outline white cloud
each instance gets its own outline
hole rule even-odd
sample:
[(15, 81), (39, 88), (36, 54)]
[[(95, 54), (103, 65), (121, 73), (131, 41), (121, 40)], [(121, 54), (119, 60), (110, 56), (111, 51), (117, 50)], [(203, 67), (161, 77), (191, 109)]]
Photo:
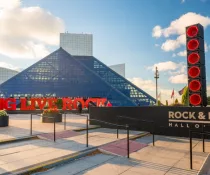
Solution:
[(154, 81), (150, 80), (144, 80), (141, 78), (133, 77), (135, 78), (128, 78), (128, 80), (132, 82), (134, 84), (142, 89), (150, 91), (154, 91), (155, 89), (155, 85)]
[[(153, 81), (151, 80), (145, 80), (141, 78), (134, 77), (134, 78), (127, 79), (130, 81), (138, 87), (146, 92), (155, 98), (156, 98), (156, 86), (154, 80)], [(173, 99), (172, 101), (171, 96), (173, 89), (167, 89), (163, 87), (160, 87), (159, 85), (158, 90), (158, 94), (161, 93), (161, 98), (158, 99), (164, 104), (166, 104), (166, 100), (168, 100), (169, 104), (173, 103)], [(175, 91), (175, 98), (178, 98), (179, 102), (181, 100), (181, 96), (177, 94), (179, 93), (175, 90), (174, 93)]]
[(184, 74), (188, 71), (186, 71), (187, 67), (185, 63), (184, 64), (183, 62), (179, 64), (178, 68), (174, 71), (171, 71), (167, 72), (171, 75), (175, 75)]
[(0, 62), (0, 67), (11, 69), (13, 70), (20, 71), (20, 68), (17, 67), (5, 62)]
[(173, 51), (180, 47), (182, 45), (180, 43), (175, 40), (170, 40), (172, 39), (168, 40), (165, 40), (167, 41), (163, 43), (161, 47), (161, 49), (167, 52), (168, 51)]
[(0, 42), (0, 53), (4, 55), (6, 55), (12, 58), (20, 58), (27, 59), (38, 58), (42, 58), (48, 55), (50, 52), (47, 50), (45, 45), (40, 43), (41, 44), (37, 44), (33, 42), (29, 41), (22, 43), (22, 45), (18, 45), (18, 42), (15, 43), (8, 41), (4, 43)]
[[(174, 51), (182, 46), (185, 46), (186, 44), (186, 40), (185, 31), (187, 26), (199, 23), (205, 27), (203, 28), (205, 28), (210, 25), (210, 18), (207, 16), (202, 16), (202, 15), (191, 12), (189, 12), (181, 16), (177, 19), (172, 21), (168, 27), (164, 28), (158, 25), (153, 28), (153, 31), (152, 36), (156, 38), (158, 38), (162, 36), (169, 39), (167, 39), (161, 46), (161, 49), (164, 51), (168, 52), (170, 51)], [(168, 38), (172, 35), (177, 35), (179, 36), (175, 39)], [(205, 42), (205, 50), (207, 53), (208, 49), (207, 44)], [(184, 52), (182, 53), (178, 53), (177, 55), (181, 56), (183, 55), (184, 57)]]
[(168, 37), (175, 34), (177, 35), (181, 35), (185, 33), (185, 27), (198, 23), (199, 23), (204, 26), (204, 28), (210, 25), (210, 18), (206, 16), (206, 17), (199, 14), (193, 13), (194, 12), (189, 12), (183, 15), (179, 18), (175, 20), (170, 23), (169, 27), (165, 28), (162, 29), (161, 26), (155, 26), (153, 29), (153, 31), (158, 31), (158, 36), (157, 34), (153, 37), (158, 37), (163, 36)]
[(53, 16), (50, 12), (43, 9), (39, 7), (22, 7), (15, 4), (20, 4), (20, 1), (14, 1), (10, 0), (12, 6), (16, 7), (11, 9), (3, 8), (0, 12), (0, 24), (1, 28), (0, 37), (0, 53), (7, 56), (14, 58), (40, 58), (46, 56), (49, 52), (46, 46), (49, 45), (59, 45), (59, 33), (64, 31), (64, 26), (63, 22), (59, 17)]
[(187, 56), (187, 54), (186, 50), (182, 51), (181, 51), (177, 53), (178, 56), (182, 56), (183, 57)]
[(11, 8), (9, 9), (19, 7), (21, 3), (20, 0), (0, 0), (0, 8)]
[(173, 51), (180, 47), (181, 47), (181, 46), (186, 44), (186, 37), (183, 33), (183, 35), (178, 36), (176, 40), (168, 39), (162, 44), (161, 49), (167, 52), (169, 51)]
[(155, 47), (159, 47), (159, 44), (155, 44)]
[(187, 75), (185, 74), (180, 74), (178, 75), (172, 76), (169, 78), (169, 82), (173, 83), (174, 84), (187, 84)]
[(158, 38), (162, 35), (162, 30), (160, 26), (155, 26), (153, 29), (152, 36)]
[(167, 80), (171, 83), (174, 84), (181, 84), (186, 83), (187, 80), (186, 71), (187, 68), (186, 63), (183, 62), (177, 63), (170, 61), (166, 61), (168, 62), (162, 62), (152, 65), (154, 66), (147, 67), (148, 71), (149, 70), (155, 71), (156, 67), (158, 68), (159, 72), (166, 72), (169, 76), (170, 74), (170, 78)]
[(184, 3), (185, 1), (186, 0), (181, 0), (181, 3)]
[(177, 63), (170, 61), (166, 61), (168, 62), (162, 62), (154, 64), (153, 66), (147, 67), (147, 69), (154, 71), (155, 71), (156, 67), (157, 67), (159, 71), (171, 71), (171, 70), (173, 71), (178, 69), (182, 69), (184, 65), (184, 63)]

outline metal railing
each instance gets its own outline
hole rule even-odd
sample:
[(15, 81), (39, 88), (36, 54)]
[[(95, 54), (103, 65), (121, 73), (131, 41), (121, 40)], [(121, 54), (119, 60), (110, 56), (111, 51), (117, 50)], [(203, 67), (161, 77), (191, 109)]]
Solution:
[[(35, 113), (31, 113), (30, 116), (30, 136), (34, 135), (33, 134), (33, 117), (34, 115), (39, 116), (41, 116), (41, 114)], [(64, 114), (64, 130), (66, 130), (66, 114), (73, 114), (86, 117), (88, 118), (88, 115), (83, 114), (71, 113), (67, 112), (63, 112), (60, 114)], [(54, 142), (56, 141), (56, 126), (55, 117), (50, 117), (48, 118), (53, 118), (54, 127), (53, 128)]]
[[(192, 159), (193, 161), (192, 152), (192, 134), (199, 134), (203, 136), (202, 139), (203, 137), (203, 153), (205, 150), (205, 136), (208, 135), (210, 136), (210, 132), (202, 131), (189, 130), (190, 144), (190, 168), (193, 169), (193, 164)], [(205, 130), (203, 128), (202, 126), (202, 130)]]
[[(205, 137), (206, 136), (202, 135), (202, 139), (203, 145), (202, 143), (203, 147), (203, 152), (205, 152)], [(210, 124), (206, 123), (208, 124), (204, 123), (206, 124), (202, 123), (201, 126), (202, 124), (202, 132), (204, 132), (204, 128), (206, 128), (203, 126), (210, 126)], [(192, 130), (192, 125), (194, 124), (190, 124), (190, 125), (189, 129)]]
[[(32, 131), (33, 121), (33, 115), (42, 116), (40, 114), (32, 113), (31, 112), (30, 119), (30, 134), (32, 137), (32, 132), (33, 130)], [(48, 118), (53, 118), (54, 127), (53, 127), (54, 141), (55, 143), (56, 139), (56, 126), (55, 117), (50, 117)]]
[(85, 117), (89, 117), (88, 116), (87, 114), (83, 114), (75, 113), (67, 112), (63, 111), (62, 114), (64, 114), (64, 130), (66, 130), (66, 114), (72, 114), (81, 116)]
[(88, 121), (95, 121), (101, 123), (107, 124), (108, 125), (115, 126), (119, 127), (126, 128), (127, 132), (127, 158), (129, 158), (130, 150), (129, 135), (129, 125), (119, 125), (111, 123), (110, 123), (103, 121), (95, 119), (88, 119), (88, 115), (87, 117), (86, 124), (86, 147), (88, 147), (89, 142), (88, 138), (89, 132)]
[[(149, 132), (152, 134), (153, 138), (153, 146), (155, 146), (155, 125), (154, 121), (144, 120), (133, 118), (125, 116), (117, 116), (117, 124), (118, 126), (119, 120), (119, 118), (125, 118), (126, 119), (138, 121), (144, 123), (150, 123), (152, 127), (152, 132)], [(118, 138), (119, 129), (117, 126), (117, 138)]]
[(40, 115), (40, 114), (35, 113), (31, 113), (30, 116), (30, 134), (32, 137), (33, 133), (32, 135), (33, 129), (33, 115), (41, 116)]

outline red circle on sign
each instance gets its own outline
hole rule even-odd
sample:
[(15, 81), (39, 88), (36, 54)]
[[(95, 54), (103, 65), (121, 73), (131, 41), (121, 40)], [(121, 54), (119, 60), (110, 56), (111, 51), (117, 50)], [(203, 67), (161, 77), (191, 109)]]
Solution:
[(190, 64), (194, 64), (198, 63), (200, 59), (200, 55), (197, 53), (191, 53), (188, 57), (188, 61)]
[(190, 37), (195, 37), (198, 33), (199, 31), (197, 26), (192, 26), (188, 28), (187, 31), (187, 36)]
[(190, 104), (194, 105), (195, 106), (199, 105), (201, 102), (201, 96), (198, 94), (192, 94), (190, 97)]
[(199, 43), (198, 40), (194, 39), (191, 39), (187, 44), (187, 48), (192, 51), (197, 49), (199, 47)]
[(196, 91), (200, 90), (201, 86), (201, 84), (198, 80), (194, 80), (189, 83), (189, 88), (190, 90), (195, 92)]
[(190, 68), (189, 67), (188, 74), (191, 78), (195, 78), (199, 76), (200, 75), (200, 71), (199, 67), (195, 66), (194, 66)]

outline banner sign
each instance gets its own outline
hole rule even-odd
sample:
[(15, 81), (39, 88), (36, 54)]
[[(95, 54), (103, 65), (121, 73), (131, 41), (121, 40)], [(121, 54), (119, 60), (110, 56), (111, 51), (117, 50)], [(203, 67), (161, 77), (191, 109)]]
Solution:
[[(57, 109), (57, 105), (55, 104), (59, 101), (58, 100), (57, 98), (30, 98), (32, 99), (24, 98), (19, 98), (21, 99), (17, 101), (17, 100), (13, 98), (9, 98), (3, 99), (5, 98), (0, 98), (0, 110), (4, 110), (2, 109), (9, 110), (16, 110), (17, 108), (17, 102), (20, 102), (20, 110), (36, 110), (36, 106), (41, 110), (43, 110), (46, 106), (48, 109), (52, 108)], [(73, 99), (69, 98), (61, 98), (62, 102), (62, 110), (67, 110), (78, 109), (77, 104), (79, 101), (81, 104), (83, 109), (84, 108), (88, 108), (90, 102), (94, 103), (97, 106), (99, 106), (99, 104), (103, 106), (105, 106), (105, 102), (108, 100), (105, 98), (90, 98), (86, 100), (85, 100), (82, 98), (77, 98)]]
[[(103, 108), (90, 108), (90, 119), (95, 119), (105, 121), (111, 123), (115, 123), (118, 121), (118, 124), (125, 125), (127, 124), (131, 130), (140, 130), (147, 131), (152, 133), (154, 126), (155, 134), (175, 136), (189, 137), (189, 128), (197, 130), (201, 130), (204, 125), (205, 131), (210, 131), (210, 107), (187, 107), (157, 106), (153, 106), (143, 107), (139, 106), (137, 107), (125, 107)], [(99, 125), (102, 127), (110, 127), (115, 128), (115, 126), (107, 126), (106, 124), (100, 123), (100, 124), (95, 121), (90, 121), (90, 124), (95, 125)], [(153, 121), (154, 125), (152, 127), (151, 123), (145, 121)], [(117, 120), (117, 116), (121, 116), (118, 120)], [(121, 118), (124, 116), (128, 118)], [(145, 122), (141, 122), (142, 119)], [(127, 119), (131, 118), (133, 119)]]
[[(177, 111), (169, 111), (168, 113), (168, 117), (169, 127), (174, 127), (189, 128), (190, 125), (195, 127), (196, 128), (201, 128), (200, 124), (210, 124), (210, 112), (204, 111), (198, 111), (194, 112), (184, 111), (185, 112)], [(205, 128), (205, 125), (204, 126)]]

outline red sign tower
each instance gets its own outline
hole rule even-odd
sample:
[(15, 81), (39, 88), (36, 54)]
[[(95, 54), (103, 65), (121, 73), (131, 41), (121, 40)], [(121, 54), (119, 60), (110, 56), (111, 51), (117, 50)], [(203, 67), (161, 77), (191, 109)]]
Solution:
[(206, 84), (206, 80), (205, 61), (205, 57), (204, 36), (204, 30), (202, 25), (200, 24), (197, 24), (186, 27), (186, 37), (187, 57), (188, 77), (189, 97), (189, 105), (192, 106), (207, 106), (207, 101)]

